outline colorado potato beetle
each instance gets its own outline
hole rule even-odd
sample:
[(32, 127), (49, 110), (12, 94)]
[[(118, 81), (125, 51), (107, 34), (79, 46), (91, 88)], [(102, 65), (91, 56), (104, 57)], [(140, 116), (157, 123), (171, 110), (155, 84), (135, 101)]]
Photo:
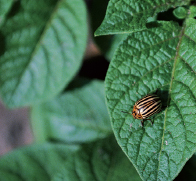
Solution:
[(131, 114), (134, 118), (135, 119), (142, 119), (141, 124), (143, 127), (143, 120), (150, 120), (152, 124), (152, 122), (151, 119), (146, 119), (153, 115), (157, 113), (161, 110), (162, 104), (160, 99), (157, 95), (153, 94), (149, 94), (138, 100), (133, 107), (133, 109), (132, 114), (127, 112), (123, 112), (126, 113)]

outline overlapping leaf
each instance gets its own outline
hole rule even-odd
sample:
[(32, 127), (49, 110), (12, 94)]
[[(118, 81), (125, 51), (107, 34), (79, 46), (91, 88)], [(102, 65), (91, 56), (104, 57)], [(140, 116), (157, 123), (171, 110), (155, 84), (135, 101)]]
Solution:
[(7, 180), (17, 181), (26, 180), (24, 181), (33, 180), (41, 180), (45, 181), (47, 180), (51, 180), (54, 175), (59, 172), (60, 169), (63, 165), (65, 161), (69, 156), (70, 158), (72, 154), (79, 149), (79, 146), (72, 145), (72, 146), (65, 145), (59, 144), (52, 144), (47, 143), (43, 144), (33, 145), (32, 146), (16, 150), (4, 156), (0, 159), (0, 180), (9, 181)]
[(98, 180), (102, 181), (106, 180), (111, 181), (117, 181), (122, 180), (126, 181), (130, 180), (135, 181), (139, 181), (141, 180), (135, 169), (128, 159), (123, 153), (117, 144), (113, 136), (106, 139), (92, 143), (88, 145), (84, 145), (82, 149), (78, 151), (71, 157), (65, 161), (64, 167), (62, 167), (61, 171), (54, 176), (54, 181), (60, 181), (64, 180), (75, 181), (83, 180), (86, 181), (94, 181)]
[(14, 107), (28, 105), (45, 100), (49, 99), (58, 93), (68, 84), (79, 68), (86, 45), (87, 30), (86, 21), (86, 10), (83, 0), (64, 0), (60, 1), (52, 0), (42, 0), (38, 1), (30, 0), (21, 0), (18, 9), (12, 14), (5, 19), (5, 23), (1, 26), (0, 33), (1, 37), (0, 66), (0, 91), (3, 101), (10, 107)]
[(109, 117), (105, 103), (104, 94), (104, 86), (103, 82), (98, 80), (90, 81), (86, 79), (79, 78), (72, 82), (68, 89), (64, 94), (59, 96), (53, 100), (33, 107), (32, 114), (32, 120), (33, 130), (35, 134), (37, 141), (42, 141), (46, 139), (52, 139), (64, 141), (69, 142), (86, 142), (94, 140), (108, 136), (112, 133)]
[(146, 29), (146, 23), (148, 18), (154, 16), (159, 12), (165, 11), (173, 7), (189, 4), (190, 0), (164, 0), (166, 1), (158, 0), (110, 0), (107, 10), (106, 15), (101, 25), (97, 30), (94, 35), (103, 35), (112, 34), (125, 33), (129, 33)]
[[(155, 24), (149, 29), (131, 34), (121, 43), (110, 65), (106, 78), (106, 97), (114, 132), (119, 144), (135, 166), (143, 180), (171, 180), (175, 178), (186, 162), (196, 150), (196, 108), (196, 55), (195, 51), (196, 47), (196, 20), (192, 18), (188, 18), (181, 28), (177, 23), (161, 22)], [(124, 110), (131, 112), (134, 104), (137, 100), (149, 93), (155, 92), (158, 88), (159, 95), (163, 101), (164, 106), (161, 112), (154, 117), (154, 124), (152, 125), (146, 121), (143, 129), (140, 125), (140, 121), (133, 119), (132, 115), (122, 113), (121, 111)]]

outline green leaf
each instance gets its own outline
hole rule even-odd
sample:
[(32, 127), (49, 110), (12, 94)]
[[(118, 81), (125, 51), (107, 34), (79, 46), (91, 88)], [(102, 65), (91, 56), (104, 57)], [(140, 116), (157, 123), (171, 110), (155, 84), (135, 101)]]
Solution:
[(128, 180), (135, 181), (139, 181), (141, 180), (139, 176), (133, 166), (129, 161), (117, 144), (113, 136), (106, 139), (88, 145), (84, 145), (82, 149), (75, 153), (73, 156), (66, 160), (64, 166), (58, 174), (56, 174), (53, 180), (56, 181), (64, 180), (75, 181), (81, 180), (88, 181), (94, 181), (98, 180), (102, 181), (106, 180), (111, 181), (117, 181), (122, 180), (126, 181)]
[(13, 2), (13, 0), (4, 0), (0, 1), (0, 27), (1, 25), (4, 20), (5, 15), (7, 14)]
[(196, 6), (190, 6), (190, 13), (189, 11), (190, 15), (188, 16), (192, 17), (196, 17)]
[(0, 90), (3, 101), (10, 107), (15, 107), (35, 104), (35, 103), (50, 99), (62, 90), (70, 81), (79, 69), (84, 51), (86, 46), (87, 31), (86, 10), (83, 0), (64, 0), (60, 1), (50, 0), (42, 0), (38, 1), (30, 0), (21, 0), (19, 10), (12, 16), (7, 17), (4, 24), (0, 29), (0, 34), (4, 35), (1, 41), (5, 45), (0, 48), (5, 50), (0, 52)]
[(70, 146), (57, 144), (50, 144), (46, 143), (48, 144), (43, 144), (35, 145), (16, 150), (0, 158), (0, 180), (9, 181), (7, 180), (14, 181), (19, 181), (23, 180), (27, 181), (34, 180), (39, 180), (46, 181), (51, 180), (51, 179), (55, 174), (59, 172), (59, 170), (64, 163), (66, 159), (72, 155), (73, 153), (79, 149), (79, 146), (73, 146), (75, 145)]
[(179, 7), (177, 8), (173, 11), (173, 13), (178, 19), (184, 19), (187, 15), (187, 9), (183, 7)]
[[(188, 18), (181, 28), (177, 23), (169, 22), (159, 22), (147, 30), (129, 34), (125, 40), (121, 43), (115, 54), (113, 59), (110, 64), (106, 77), (106, 94), (107, 104), (113, 128), (117, 141), (138, 171), (143, 180), (164, 180), (168, 181), (174, 179), (180, 171), (186, 162), (196, 150), (196, 94), (196, 50), (196, 20), (192, 18)], [(140, 125), (140, 120), (133, 119), (132, 115), (126, 114), (120, 111), (125, 110), (131, 114), (133, 106), (137, 100), (148, 94), (156, 91), (158, 88), (158, 94), (163, 101), (164, 106), (161, 112), (153, 117), (154, 122), (153, 126), (149, 121), (146, 121), (143, 128)]]
[(106, 15), (100, 27), (96, 30), (95, 35), (97, 36), (101, 35), (116, 34), (131, 33), (137, 31), (145, 30), (146, 28), (146, 23), (149, 17), (154, 17), (159, 12), (165, 11), (173, 7), (189, 4), (190, 0), (164, 0), (166, 1), (158, 0), (110, 0), (110, 1), (107, 8)]
[(64, 94), (59, 96), (53, 100), (42, 104), (34, 106), (32, 110), (32, 120), (33, 130), (37, 141), (42, 141), (48, 139), (57, 139), (62, 141), (71, 142), (85, 142), (94, 140), (98, 138), (102, 138), (112, 133), (109, 117), (105, 103), (104, 94), (104, 85), (102, 81), (95, 80), (91, 81), (85, 79), (79, 78), (72, 82), (68, 90)]

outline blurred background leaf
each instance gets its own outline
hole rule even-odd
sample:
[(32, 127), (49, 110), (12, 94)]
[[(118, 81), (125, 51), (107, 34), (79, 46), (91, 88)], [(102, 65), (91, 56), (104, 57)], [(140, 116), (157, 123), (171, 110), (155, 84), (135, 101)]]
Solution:
[(59, 140), (69, 142), (86, 142), (105, 137), (113, 133), (112, 131), (107, 110), (105, 103), (104, 94), (104, 85), (103, 81), (97, 80), (91, 80), (82, 78), (78, 78), (73, 81), (65, 92), (49, 102), (43, 103), (39, 105), (34, 106), (32, 110), (32, 122), (34, 134), (37, 141), (43, 141), (49, 139)]
[(111, 181), (117, 181), (121, 180), (128, 181), (128, 180), (135, 181), (141, 181), (140, 177), (133, 166), (117, 144), (113, 136), (107, 138), (87, 145), (83, 145), (82, 149), (76, 152), (73, 156), (66, 159), (64, 165), (60, 171), (60, 172), (56, 174), (53, 180), (58, 181), (66, 180), (73, 181), (83, 180), (88, 181), (94, 181), (98, 180), (102, 181), (106, 180)]
[[(109, 61), (111, 60), (115, 51), (119, 44), (126, 36), (126, 35), (111, 35), (107, 36), (94, 37), (95, 42), (98, 46), (100, 49), (102, 53), (107, 59)], [(94, 32), (100, 25), (104, 18), (109, 0), (92, 0), (90, 8), (90, 12), (92, 31)]]
[(39, 102), (50, 99), (59, 93), (69, 83), (80, 67), (87, 42), (87, 29), (86, 8), (83, 0), (64, 0), (60, 1), (52, 0), (42, 0), (38, 1), (30, 0), (22, 0), (20, 1), (16, 1), (12, 7), (13, 11), (10, 11), (0, 29), (1, 40), (0, 43), (1, 48), (0, 55), (0, 88), (1, 98), (7, 106), (12, 108), (21, 106), (32, 105)]
[(7, 13), (8, 13), (11, 6), (13, 2), (13, 0), (7, 0), (5, 1), (0, 1), (0, 26), (1, 26)]
[(11, 152), (0, 159), (0, 180), (9, 181), (7, 180), (17, 181), (26, 180), (24, 181), (36, 180), (40, 180), (44, 181), (51, 180), (51, 179), (55, 174), (59, 172), (59, 170), (64, 163), (66, 159), (72, 155), (73, 153), (79, 149), (79, 146), (74, 145), (56, 144), (46, 143), (44, 144), (32, 145), (28, 147), (21, 148), (12, 152)]

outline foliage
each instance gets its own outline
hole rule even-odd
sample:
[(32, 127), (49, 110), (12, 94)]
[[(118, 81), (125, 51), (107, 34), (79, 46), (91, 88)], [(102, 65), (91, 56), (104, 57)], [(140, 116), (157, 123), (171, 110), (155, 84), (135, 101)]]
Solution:
[[(195, 59), (196, 37), (196, 8), (193, 1), (187, 0), (93, 0), (90, 13), (93, 31), (98, 27), (94, 36), (107, 35), (96, 41), (105, 56), (110, 62), (105, 81), (105, 95), (103, 80), (81, 77), (79, 71), (81, 67), (87, 41), (87, 10), (83, 0), (42, 0), (38, 1), (30, 0), (10, 1), (2, 0), (0, 4), (0, 92), (1, 98), (8, 107), (13, 108), (24, 106), (31, 106), (31, 120), (33, 132), (35, 136), (35, 144), (16, 150), (0, 158), (0, 180), (91, 180), (158, 180), (167, 181), (181, 178), (195, 180), (194, 170), (195, 166), (196, 136), (196, 63)], [(162, 101), (163, 106), (161, 112), (152, 117), (153, 125), (146, 120), (142, 128), (139, 120), (135, 120), (132, 115), (123, 113), (122, 110), (131, 113), (133, 106), (137, 100), (148, 94), (157, 92)]]
[(13, 108), (15, 107), (35, 104), (42, 101), (50, 99), (59, 93), (71, 80), (78, 70), (80, 66), (85, 48), (87, 35), (86, 13), (83, 1), (79, 0), (56, 1), (54, 0), (49, 1), (41, 0), (37, 2), (33, 0), (22, 0), (14, 2), (12, 6), (13, 10), (8, 13), (1, 27), (1, 45), (0, 70), (1, 71), (0, 80), (1, 87), (0, 88), (1, 96), (6, 105)]

